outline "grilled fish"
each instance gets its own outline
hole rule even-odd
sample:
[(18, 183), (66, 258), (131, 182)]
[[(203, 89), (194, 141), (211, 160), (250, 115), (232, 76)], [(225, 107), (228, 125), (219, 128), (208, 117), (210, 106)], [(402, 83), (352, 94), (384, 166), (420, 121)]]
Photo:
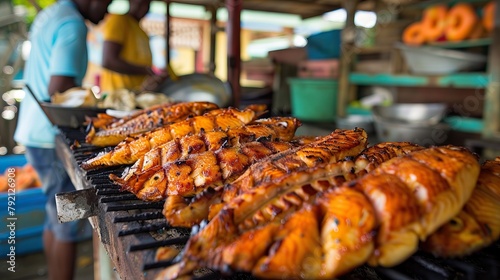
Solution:
[(280, 141), (274, 142), (263, 140), (265, 141), (255, 141), (236, 145), (235, 147), (224, 148), (214, 151), (209, 151), (198, 154), (191, 155), (183, 159), (161, 165), (157, 165), (138, 173), (134, 174), (128, 179), (121, 178), (113, 174), (110, 175), (110, 179), (123, 188), (121, 189), (133, 192), (139, 199), (150, 201), (156, 201), (161, 200), (171, 195), (193, 196), (209, 187), (213, 187), (220, 186), (229, 181), (231, 181), (245, 171), (248, 166), (273, 154), (294, 148), (293, 143)]
[(221, 253), (222, 264), (226, 267), (249, 272), (258, 277), (275, 279), (279, 278), (292, 279), (300, 278), (307, 279), (333, 279), (336, 275), (340, 275), (364, 263), (374, 250), (374, 239), (377, 222), (374, 209), (369, 200), (361, 192), (348, 188), (333, 188), (324, 193), (314, 205), (307, 204), (282, 223), (272, 223), (246, 231), (238, 238), (227, 246), (224, 246)]
[(223, 201), (229, 201), (241, 193), (251, 189), (258, 185), (267, 184), (277, 184), (281, 179), (286, 178), (286, 174), (303, 170), (320, 165), (338, 161), (349, 156), (355, 156), (362, 152), (367, 146), (367, 133), (362, 129), (355, 129), (353, 130), (337, 130), (317, 141), (293, 150), (288, 151), (273, 156), (252, 166), (240, 177), (229, 185), (224, 188)]
[[(353, 159), (349, 157), (341, 161), (315, 167), (310, 176), (305, 177), (298, 172), (287, 173), (285, 178), (281, 179), (280, 186), (286, 186), (288, 190), (279, 190), (280, 194), (275, 196), (269, 194), (259, 197), (264, 192), (250, 192), (240, 197), (240, 201), (234, 207), (240, 208), (245, 214), (237, 218), (240, 230), (264, 224), (272, 220), (278, 220), (284, 218), (288, 214), (300, 208), (303, 204), (311, 202), (317, 193), (324, 191), (332, 185), (339, 186), (346, 181), (359, 177), (371, 171), (383, 162), (395, 157), (407, 154), (417, 150), (423, 149), (423, 147), (406, 142), (397, 142), (393, 143), (380, 143), (367, 149)], [(205, 219), (211, 220), (227, 202), (221, 202), (222, 190), (208, 189), (193, 198), (185, 198), (175, 195), (167, 197), (164, 207), (163, 214), (171, 226), (189, 227), (199, 223)], [(269, 187), (273, 188), (272, 184), (259, 186), (259, 188)], [(311, 176), (320, 180), (311, 182)], [(311, 184), (302, 184), (306, 180)], [(329, 178), (326, 183), (324, 178)]]
[(81, 167), (87, 170), (107, 166), (125, 165), (134, 163), (152, 149), (168, 142), (191, 134), (217, 130), (226, 130), (240, 127), (253, 121), (258, 115), (255, 111), (247, 109), (242, 111), (232, 108), (226, 109), (218, 109), (205, 115), (193, 117), (179, 122), (174, 123), (141, 135), (135, 138), (131, 137), (121, 142), (111, 151), (101, 153), (94, 157), (82, 163)]
[(480, 174), (475, 188), (470, 199), (467, 202), (461, 212), (447, 223), (442, 226), (425, 241), (422, 245), (423, 249), (430, 252), (439, 257), (461, 257), (488, 246), (500, 238), (500, 157), (493, 161), (487, 161), (482, 165)]
[(84, 124), (86, 125), (90, 125), (95, 129), (104, 129), (110, 126), (111, 126), (112, 123), (117, 122), (120, 120), (120, 119), (104, 113), (100, 113), (95, 117), (90, 117), (86, 116)]
[(156, 106), (151, 109), (146, 109), (133, 115), (132, 117), (126, 118), (116, 123), (109, 128), (103, 130), (97, 131), (92, 126), (86, 137), (86, 142), (99, 147), (113, 146), (118, 144), (129, 136), (140, 134), (153, 129), (167, 125), (171, 123), (185, 119), (191, 116), (201, 115), (211, 110), (219, 108), (216, 104), (208, 102), (186, 102), (172, 105)]
[(290, 141), (294, 136), (296, 130), (301, 124), (296, 118), (290, 117), (273, 117), (275, 118), (260, 119), (242, 127), (230, 128), (226, 130), (219, 129), (207, 132), (203, 131), (197, 134), (189, 135), (180, 138), (176, 138), (162, 145), (153, 148), (138, 160), (131, 168), (127, 170), (127, 175), (122, 176), (123, 179), (127, 180), (136, 173), (142, 172), (157, 165), (163, 165), (167, 163), (185, 158), (190, 155), (197, 154), (208, 151), (215, 151), (222, 148), (226, 148), (234, 146), (240, 143), (245, 143), (255, 141)]
[[(445, 221), (456, 215), (470, 195), (475, 185), (479, 172), (479, 165), (474, 155), (465, 149), (449, 146), (418, 150), (407, 155), (390, 159), (361, 178), (346, 182), (337, 188), (330, 188), (310, 204), (304, 206), (296, 212), (278, 221), (251, 228), (239, 229), (241, 221), (238, 205), (242, 197), (237, 197), (225, 207), (199, 232), (191, 237), (184, 250), (182, 261), (160, 273), (158, 279), (172, 279), (190, 272), (196, 265), (223, 270), (227, 268), (248, 271), (259, 277), (271, 277), (285, 274), (287, 278), (329, 279), (336, 277), (367, 261), (372, 265), (393, 266), (403, 261), (417, 250), (419, 239), (423, 240), (432, 233), (432, 227), (438, 226), (436, 220)], [(298, 173), (305, 177), (301, 182), (305, 185), (312, 183), (306, 178), (316, 181), (321, 179), (311, 175), (318, 171), (313, 169), (309, 175), (308, 169)], [(415, 167), (407, 162), (420, 164), (418, 170), (405, 170)], [(323, 184), (331, 184), (326, 177)], [(275, 188), (284, 189), (280, 184)], [(417, 190), (417, 186), (427, 191)], [(403, 172), (394, 173), (395, 169)], [(447, 193), (455, 194), (448, 197)], [(434, 182), (439, 179), (439, 185)]]
[(110, 115), (103, 113), (97, 114), (97, 117), (85, 117), (86, 121), (85, 124), (90, 125), (96, 129), (103, 129), (117, 127), (122, 125), (127, 122), (144, 114), (147, 110), (151, 111), (160, 110), (165, 110), (165, 108), (169, 107), (176, 104), (174, 101), (170, 103), (164, 103), (152, 106), (143, 110), (139, 110), (127, 116), (120, 118), (114, 117)]

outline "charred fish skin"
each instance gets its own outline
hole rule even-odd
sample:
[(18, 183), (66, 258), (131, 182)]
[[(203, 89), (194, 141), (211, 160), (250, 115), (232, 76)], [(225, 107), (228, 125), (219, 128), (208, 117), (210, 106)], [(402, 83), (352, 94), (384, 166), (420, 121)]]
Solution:
[(199, 133), (174, 139), (166, 143), (152, 149), (144, 155), (140, 157), (132, 167), (127, 170), (127, 174), (122, 175), (122, 178), (126, 180), (131, 177), (135, 173), (144, 171), (157, 165), (162, 165), (185, 158), (191, 155), (209, 151), (215, 151), (222, 148), (227, 148), (241, 144), (254, 141), (290, 141), (294, 136), (296, 130), (301, 123), (295, 118), (289, 117), (277, 117), (258, 121), (241, 127), (224, 130), (216, 130), (207, 132), (203, 130)]
[[(306, 204), (292, 216), (286, 219), (281, 223), (272, 223), (243, 233), (239, 238), (223, 249), (222, 265), (229, 265), (234, 271), (250, 271), (254, 276), (265, 278), (274, 278), (281, 274), (291, 278), (316, 279), (332, 279), (362, 264), (374, 251), (373, 239), (377, 223), (371, 203), (361, 192), (348, 188), (330, 188), (313, 204)], [(289, 256), (292, 252), (297, 252), (291, 260)], [(256, 245), (262, 243), (268, 246)]]
[[(136, 112), (129, 116), (122, 118), (117, 121), (110, 124), (108, 128), (116, 128), (122, 126), (130, 121), (135, 119), (138, 118), (144, 118), (144, 116), (151, 116), (151, 114), (161, 116), (169, 108), (174, 105), (178, 104), (180, 103), (167, 103), (165, 104), (161, 104), (152, 106)], [(216, 108), (214, 105), (214, 109)]]
[(222, 148), (216, 151), (210, 151), (190, 156), (182, 160), (152, 167), (140, 173), (134, 174), (130, 179), (126, 180), (113, 174), (110, 175), (110, 179), (116, 184), (121, 186), (123, 190), (129, 191), (135, 194), (138, 198), (148, 201), (158, 201), (163, 199), (170, 195), (193, 196), (207, 188), (219, 186), (239, 175), (251, 164), (264, 158), (272, 154), (293, 148), (293, 143), (285, 142), (254, 141), (228, 148)]
[(424, 240), (437, 228), (458, 213), (469, 197), (474, 187), (479, 174), (479, 164), (475, 155), (468, 150), (452, 146), (445, 146), (441, 147), (433, 147), (418, 151), (400, 158), (396, 158), (384, 163), (375, 170), (355, 182), (354, 187), (362, 191), (370, 200), (374, 206), (380, 225), (377, 236), (375, 252), (368, 261), (369, 265), (393, 266), (398, 264), (406, 259), (418, 249), (419, 240)]
[[(248, 205), (261, 205), (255, 210), (247, 210), (246, 215), (239, 218), (238, 226), (240, 231), (263, 225), (273, 220), (280, 220), (290, 213), (300, 208), (303, 204), (311, 203), (315, 196), (333, 186), (339, 186), (343, 183), (359, 177), (371, 171), (382, 163), (394, 157), (401, 156), (417, 150), (423, 149), (423, 147), (407, 142), (393, 142), (391, 143), (381, 143), (366, 149), (359, 155), (355, 157), (347, 157), (341, 161), (318, 166), (304, 172), (294, 172), (286, 174), (286, 178), (281, 179), (281, 185), (291, 186), (286, 190), (269, 200), (254, 198), (255, 192), (250, 192), (240, 195), (239, 207), (248, 209)], [(221, 201), (222, 191), (211, 190), (200, 194), (189, 200), (174, 196), (169, 196), (166, 200), (163, 213), (170, 225), (177, 226), (193, 226), (206, 219), (211, 220), (226, 203)]]
[(316, 141), (298, 148), (274, 155), (259, 163), (250, 167), (246, 172), (235, 181), (224, 188), (223, 201), (229, 201), (239, 194), (251, 189), (255, 186), (271, 183), (272, 184), (278, 183), (280, 179), (284, 178), (286, 174), (303, 170), (319, 165), (338, 161), (348, 156), (356, 156), (367, 147), (367, 133), (362, 129), (355, 129), (353, 130), (337, 130), (326, 136)]
[(84, 124), (90, 125), (91, 128), (104, 130), (105, 129), (109, 129), (113, 128), (118, 127), (134, 119), (142, 116), (145, 112), (150, 111), (161, 111), (178, 103), (176, 102), (170, 103), (165, 103), (152, 106), (135, 112), (130, 115), (121, 118), (117, 118), (104, 113), (97, 114), (97, 117), (86, 117), (86, 123)]
[[(319, 163), (334, 162), (349, 156), (356, 156), (367, 147), (367, 135), (365, 131), (361, 129), (353, 130), (338, 130), (313, 142), (298, 148), (292, 149), (288, 149), (276, 155), (268, 157), (264, 160), (258, 161), (259, 169), (268, 166), (271, 171), (276, 171), (280, 174), (287, 173), (282, 170), (284, 162), (281, 158), (294, 164), (287, 169), (289, 172), (301, 170)], [(216, 248), (218, 244), (228, 244), (224, 241), (217, 240), (217, 234), (221, 229), (227, 231), (224, 235), (229, 240), (234, 239), (238, 233), (237, 226), (234, 219), (235, 207), (228, 206), (223, 208), (204, 230), (192, 238), (186, 246), (186, 255), (191, 260), (175, 269), (186, 270), (173, 272), (172, 275), (178, 275), (189, 272), (190, 264), (194, 258), (197, 262), (210, 259), (210, 257), (205, 258), (207, 254), (211, 255), (212, 248)], [(279, 167), (276, 169), (272, 163), (279, 161)], [(269, 193), (269, 198), (276, 194)], [(230, 234), (229, 229), (236, 233)], [(263, 175), (263, 171), (258, 175)], [(271, 181), (266, 179), (266, 183)]]
[[(313, 202), (312, 207), (304, 206), (297, 212), (281, 220), (278, 230), (275, 222), (241, 232), (239, 229), (237, 207), (224, 207), (218, 215), (209, 222), (207, 226), (191, 238), (184, 252), (183, 264), (172, 270), (167, 269), (167, 275), (180, 275), (189, 273), (189, 268), (199, 264), (220, 269), (229, 264), (261, 276), (279, 272), (279, 266), (270, 265), (282, 263), (285, 252), (292, 252), (300, 242), (307, 242), (311, 246), (295, 260), (292, 268), (280, 271), (292, 278), (300, 278), (306, 275), (312, 279), (336, 277), (367, 261), (372, 265), (393, 266), (405, 260), (418, 248), (419, 238), (426, 234), (430, 234), (429, 216), (438, 215), (447, 215), (449, 219), (459, 211), (467, 198), (467, 193), (472, 192), (479, 173), (479, 164), (473, 154), (465, 150), (449, 146), (423, 149), (386, 161), (369, 173), (358, 179), (345, 183), (339, 188), (328, 189), (323, 196)], [(302, 227), (300, 236), (306, 237), (308, 241), (296, 239), (292, 237), (288, 240), (280, 234), (280, 228), (284, 228), (288, 221), (302, 217), (316, 218), (318, 225), (326, 219), (314, 209), (321, 205), (330, 218), (319, 227)], [(252, 238), (259, 236), (264, 244), (271, 244), (260, 254), (251, 254), (250, 263), (255, 266), (242, 264), (241, 257), (242, 253), (232, 258), (233, 247), (240, 247), (251, 242), (249, 232), (253, 232)], [(426, 197), (414, 192), (416, 184), (426, 184), (430, 181), (424, 177), (434, 172), (443, 178), (442, 182), (449, 186), (425, 185), (429, 189), (437, 188)], [(358, 208), (349, 209), (354, 205), (347, 201), (354, 200), (354, 193), (349, 198), (332, 202), (329, 193), (342, 189), (357, 193)], [(406, 173), (394, 174), (392, 170), (414, 167), (407, 162), (416, 162), (429, 171), (413, 173), (416, 180)], [(452, 192), (457, 202), (453, 205), (448, 204), (441, 194)], [(357, 211), (354, 217), (346, 218), (347, 209)], [(331, 232), (340, 232), (337, 236)], [(432, 209), (442, 209), (436, 212)], [(329, 254), (326, 259), (323, 254)], [(445, 220), (440, 217), (434, 219)], [(300, 223), (293, 227), (300, 227)], [(346, 226), (343, 230), (339, 226)]]
[(82, 163), (81, 167), (86, 170), (94, 169), (105, 166), (111, 166), (133, 164), (153, 148), (160, 146), (174, 139), (183, 137), (194, 133), (198, 133), (206, 131), (222, 130), (222, 131), (240, 127), (253, 121), (256, 116), (255, 112), (250, 110), (224, 109), (218, 109), (218, 114), (210, 114), (201, 116), (197, 116), (157, 129), (134, 138), (130, 137), (124, 141), (120, 142), (112, 151), (101, 153), (94, 157)]
[[(477, 176), (478, 163), (472, 154), (462, 150), (459, 155), (448, 156), (453, 153), (454, 147), (441, 147), (417, 151), (404, 156), (395, 158), (383, 163), (372, 172), (354, 181), (345, 183), (341, 188), (347, 188), (361, 193), (373, 206), (373, 210), (369, 216), (375, 222), (357, 237), (358, 243), (351, 243), (345, 240), (350, 235), (337, 237), (333, 239), (323, 239), (322, 245), (338, 242), (342, 245), (349, 245), (360, 249), (362, 237), (377, 229), (377, 233), (372, 240), (373, 246), (365, 243), (368, 251), (363, 252), (364, 260), (360, 262), (360, 256), (356, 253), (338, 258), (345, 252), (345, 248), (331, 248), (323, 251), (334, 254), (340, 265), (356, 259), (358, 265), (367, 260), (373, 265), (392, 266), (401, 262), (417, 250), (419, 237), (430, 234), (435, 226), (428, 221), (437, 220), (447, 220), (439, 216), (445, 215), (450, 218), (465, 202), (458, 199), (466, 196), (459, 193), (473, 189), (474, 180)], [(340, 210), (331, 214), (338, 219), (333, 224), (336, 229), (343, 221), (339, 218), (347, 210)], [(436, 172), (436, 166), (432, 162), (437, 158), (442, 158), (441, 167), (448, 170), (444, 172)], [(417, 184), (427, 189), (427, 198), (414, 192)], [(419, 168), (427, 171), (415, 170), (410, 162), (429, 163)], [(354, 266), (350, 266), (347, 270), (336, 268), (332, 270), (334, 278)], [(434, 184), (437, 177), (429, 175), (435, 172), (444, 179), (439, 184)], [(454, 193), (454, 205), (449, 205), (447, 193)], [(466, 181), (455, 180), (465, 174), (471, 179)], [(414, 176), (409, 176), (404, 172), (412, 172)], [(360, 220), (367, 220), (362, 218), (359, 211), (358, 216)], [(393, 170), (404, 171), (396, 174)], [(354, 220), (344, 222), (354, 224)], [(330, 207), (341, 204), (337, 202)], [(453, 178), (446, 176), (452, 174)], [(366, 253), (372, 251), (371, 255)]]
[(301, 208), (303, 204), (312, 203), (317, 194), (324, 192), (333, 187), (338, 187), (345, 183), (361, 177), (390, 159), (406, 155), (412, 152), (423, 149), (424, 147), (405, 142), (394, 142), (392, 143), (382, 143), (366, 149), (359, 155), (354, 158), (350, 157), (340, 161), (317, 166), (306, 170), (302, 172), (294, 172), (281, 179), (279, 185), (286, 187), (273, 197), (268, 195), (265, 197), (272, 197), (272, 199), (262, 197), (261, 192), (266, 190), (266, 188), (277, 188), (272, 184), (263, 184), (256, 187), (257, 191), (250, 191), (240, 195), (228, 204), (234, 203), (236, 224), (237, 223), (241, 231), (268, 223), (275, 219), (280, 219), (284, 218), (295, 210)]
[(169, 124), (192, 116), (201, 115), (211, 110), (218, 109), (216, 104), (209, 102), (187, 102), (185, 103), (179, 103), (171, 106), (156, 108), (158, 109), (152, 111), (146, 109), (143, 113), (132, 119), (118, 126), (96, 132), (95, 129), (91, 129), (91, 130), (86, 137), (86, 142), (96, 146), (102, 147), (113, 146), (118, 144), (129, 136), (140, 134), (158, 127), (162, 127)]
[(495, 160), (486, 161), (481, 167), (480, 174), (475, 188), (471, 196), (459, 214), (442, 226), (427, 239), (421, 246), (424, 250), (429, 252), (438, 257), (463, 257), (468, 255), (490, 245), (500, 238), (500, 196), (500, 157)]

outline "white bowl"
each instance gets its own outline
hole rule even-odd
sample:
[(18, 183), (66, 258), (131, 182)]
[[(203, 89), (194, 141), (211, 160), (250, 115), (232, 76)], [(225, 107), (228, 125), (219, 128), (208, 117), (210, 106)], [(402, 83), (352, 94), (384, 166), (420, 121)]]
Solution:
[(477, 54), (454, 50), (450, 50), (436, 47), (422, 46), (415, 47), (402, 44), (397, 44), (396, 47), (400, 49), (411, 71), (416, 74), (438, 75), (455, 73), (462, 71), (469, 71), (481, 69), (486, 63), (487, 57), (484, 55)]

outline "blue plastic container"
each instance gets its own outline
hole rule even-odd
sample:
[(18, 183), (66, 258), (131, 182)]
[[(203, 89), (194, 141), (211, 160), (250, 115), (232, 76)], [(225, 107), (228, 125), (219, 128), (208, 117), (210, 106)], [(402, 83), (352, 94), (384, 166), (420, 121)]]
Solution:
[(312, 60), (327, 59), (335, 59), (340, 57), (341, 43), (341, 30), (331, 30), (311, 35), (307, 38), (307, 42), (306, 49), (308, 59)]
[[(0, 229), (0, 259), (4, 259), (8, 258), (7, 254), (10, 254), (10, 246), (15, 246), (15, 255), (18, 256), (43, 251), (42, 235), (43, 231), (43, 225), (45, 218), (45, 204), (47, 199), (40, 188), (34, 188), (16, 192), (14, 196), (15, 200), (9, 199), (16, 204), (12, 206), (16, 212), (13, 216), (9, 215), (8, 208), (9, 197), (8, 193), (0, 193), (0, 221), (4, 222)], [(0, 156), (0, 173), (3, 174), (8, 167), (24, 166), (26, 162), (24, 155), (14, 155), (12, 156)], [(15, 230), (6, 226), (11, 222), (15, 222)], [(7, 220), (13, 217), (17, 220)], [(13, 239), (16, 244), (11, 244)], [(12, 234), (13, 238), (9, 239)]]

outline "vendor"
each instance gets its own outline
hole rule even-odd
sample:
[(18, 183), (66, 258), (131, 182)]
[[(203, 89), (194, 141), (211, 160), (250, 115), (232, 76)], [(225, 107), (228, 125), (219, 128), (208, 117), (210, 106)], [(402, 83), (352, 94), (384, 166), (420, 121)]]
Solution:
[(102, 29), (104, 42), (103, 45), (102, 72), (100, 82), (101, 92), (112, 91), (119, 89), (126, 89), (136, 91), (141, 91), (147, 89), (152, 90), (155, 88), (150, 86), (157, 79), (162, 78), (154, 73), (152, 65), (152, 55), (150, 47), (149, 38), (145, 31), (140, 26), (140, 21), (149, 11), (151, 0), (129, 0), (130, 6), (128, 12), (122, 15), (116, 14), (108, 14), (103, 23)]
[[(64, 92), (71, 88), (81, 86), (87, 67), (87, 21), (97, 25), (104, 17), (112, 0), (59, 0), (39, 13), (31, 26), (30, 35), (31, 49), (24, 73), (24, 79), (34, 96), (39, 100), (50, 100), (50, 96), (58, 92)], [(57, 193), (74, 191), (75, 189), (61, 161), (56, 154), (55, 145), (55, 137), (58, 132), (46, 116), (33, 96), (27, 94), (20, 104), (20, 111), (14, 138), (18, 142), (26, 147), (26, 157), (28, 161), (35, 169), (42, 183), (43, 190), (47, 197), (46, 210), (46, 220), (44, 226), (43, 238), (44, 250), (47, 263), (49, 279), (73, 279), (75, 269), (77, 252), (77, 242), (90, 237), (92, 232), (90, 224), (87, 220), (80, 220), (67, 223), (60, 223), (57, 216), (55, 197)]]

